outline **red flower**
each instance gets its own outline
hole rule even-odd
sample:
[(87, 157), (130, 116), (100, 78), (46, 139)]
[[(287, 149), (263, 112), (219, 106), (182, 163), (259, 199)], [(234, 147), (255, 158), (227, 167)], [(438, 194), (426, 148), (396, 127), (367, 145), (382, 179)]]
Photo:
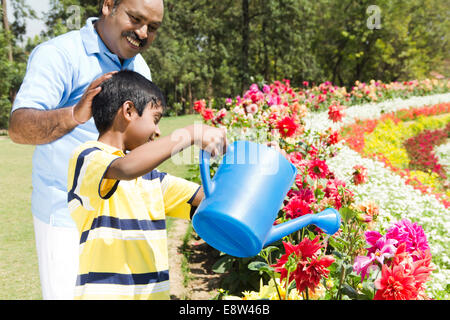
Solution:
[(314, 145), (310, 145), (308, 151), (308, 155), (309, 155), (313, 158), (317, 155), (318, 151), (318, 150)]
[(204, 109), (203, 109), (201, 113), (205, 121), (206, 121), (210, 120), (214, 118), (214, 111), (212, 109), (208, 108)]
[(200, 101), (195, 101), (194, 104), (194, 110), (199, 113), (203, 113), (202, 112), (206, 106), (206, 104), (205, 100), (198, 100)]
[(293, 152), (289, 154), (288, 155), (290, 162), (296, 166), (298, 165), (299, 167), (301, 164), (302, 159), (303, 161), (303, 157), (301, 153), (299, 152)]
[(287, 277), (287, 272), (285, 265), (290, 255), (294, 253), (297, 263), (296, 270), (290, 273), (289, 282), (295, 279), (297, 289), (300, 293), (307, 288), (314, 292), (322, 277), (328, 278), (329, 270), (326, 269), (335, 261), (331, 256), (322, 256), (318, 259), (318, 255), (322, 246), (318, 242), (320, 237), (316, 237), (313, 241), (305, 237), (299, 244), (295, 246), (289, 243), (282, 242), (286, 253), (280, 257), (276, 264), (271, 267), (275, 267), (275, 271), (281, 273), (281, 281)]
[(415, 285), (415, 281), (414, 276), (407, 272), (406, 271), (404, 265), (396, 265), (392, 267), (392, 270), (385, 265), (383, 265), (381, 278), (375, 281), (375, 286), (377, 290), (373, 300), (412, 300), (417, 298), (418, 291)]
[(281, 134), (284, 138), (293, 136), (296, 132), (299, 127), (297, 123), (295, 122), (293, 118), (289, 117), (285, 117), (277, 123), (277, 128)]
[(333, 145), (339, 142), (340, 138), (339, 131), (334, 131), (336, 132), (331, 133), (328, 138), (327, 143), (329, 145)]
[(339, 191), (339, 187), (344, 188), (344, 194), (346, 193), (347, 189), (345, 188), (346, 186), (345, 182), (342, 181), (336, 178), (335, 179), (331, 179), (327, 181), (327, 184), (325, 189), (324, 190), (326, 199), (327, 198), (331, 198), (334, 202), (334, 207), (338, 210), (342, 207), (343, 203), (344, 198), (343, 200), (342, 196)]
[(341, 121), (344, 115), (344, 107), (340, 105), (330, 105), (328, 113), (329, 117), (333, 122), (337, 122)]
[(299, 196), (295, 196), (286, 204), (288, 205), (284, 206), (283, 210), (286, 214), (286, 218), (291, 219), (293, 219), (302, 216), (306, 214), (310, 214), (312, 212), (310, 208), (309, 203), (304, 200)]
[(352, 174), (353, 176), (353, 183), (356, 185), (362, 184), (366, 182), (367, 178), (367, 170), (364, 166), (360, 165), (355, 165), (353, 168), (354, 170)]
[(309, 168), (308, 172), (311, 178), (315, 179), (326, 178), (327, 175), (329, 171), (328, 167), (325, 161), (318, 159), (314, 159), (309, 162)]
[(375, 286), (377, 290), (374, 300), (402, 300), (427, 299), (423, 285), (429, 279), (433, 268), (431, 264), (431, 254), (429, 249), (424, 251), (418, 250), (414, 252), (415, 256), (419, 257), (419, 260), (414, 261), (412, 255), (406, 251), (406, 243), (402, 242), (398, 247), (391, 264), (386, 264), (382, 266), (382, 274), (381, 278), (375, 281)]

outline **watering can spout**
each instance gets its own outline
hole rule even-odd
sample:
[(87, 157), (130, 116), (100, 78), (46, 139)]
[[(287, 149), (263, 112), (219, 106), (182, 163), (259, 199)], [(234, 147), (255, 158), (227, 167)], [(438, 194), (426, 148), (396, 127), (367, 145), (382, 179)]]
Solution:
[(291, 220), (278, 225), (273, 226), (268, 235), (265, 242), (264, 246), (265, 246), (278, 240), (311, 224), (315, 225), (321, 229), (327, 234), (332, 235), (338, 231), (340, 227), (341, 221), (340, 215), (338, 211), (332, 208), (328, 208), (321, 212), (316, 214), (308, 214)]

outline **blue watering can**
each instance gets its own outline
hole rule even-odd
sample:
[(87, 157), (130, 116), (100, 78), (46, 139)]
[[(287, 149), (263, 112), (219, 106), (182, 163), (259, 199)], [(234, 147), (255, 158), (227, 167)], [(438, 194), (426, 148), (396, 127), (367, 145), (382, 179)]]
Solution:
[(229, 146), (215, 175), (211, 180), (210, 171), (210, 153), (200, 150), (200, 171), (205, 197), (197, 209), (192, 221), (194, 229), (201, 238), (210, 245), (220, 251), (236, 257), (251, 257), (257, 255), (263, 247), (284, 237), (310, 224), (314, 224), (328, 234), (333, 234), (339, 230), (341, 221), (339, 213), (334, 208), (329, 208), (317, 214), (308, 214), (277, 225), (273, 225), (286, 195), (294, 183), (297, 172), (296, 167), (287, 160), (281, 153), (270, 147), (248, 141), (237, 141)]

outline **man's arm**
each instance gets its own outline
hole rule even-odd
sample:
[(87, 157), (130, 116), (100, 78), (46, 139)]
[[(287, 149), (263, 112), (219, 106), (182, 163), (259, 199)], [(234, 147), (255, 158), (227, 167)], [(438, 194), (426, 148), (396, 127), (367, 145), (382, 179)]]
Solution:
[(89, 120), (92, 114), (91, 107), (93, 98), (101, 91), (100, 83), (112, 77), (113, 72), (104, 75), (93, 81), (83, 95), (78, 104), (73, 107), (69, 107), (53, 110), (41, 110), (30, 108), (21, 108), (16, 110), (11, 114), (8, 132), (11, 139), (14, 143), (36, 145), (50, 143), (60, 138), (73, 130), (76, 126)]
[(72, 107), (47, 111), (29, 108), (24, 108), (18, 109), (11, 114), (8, 133), (14, 143), (36, 145), (49, 143), (58, 139), (73, 130), (78, 124), (75, 120), (72, 119)]

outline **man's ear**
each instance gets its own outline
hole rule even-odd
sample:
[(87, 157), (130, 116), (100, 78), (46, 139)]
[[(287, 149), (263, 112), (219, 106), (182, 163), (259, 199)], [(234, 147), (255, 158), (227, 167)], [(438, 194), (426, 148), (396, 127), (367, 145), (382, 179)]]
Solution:
[(130, 122), (137, 113), (137, 111), (132, 101), (125, 101), (121, 108), (121, 112), (124, 119), (128, 122)]
[(103, 16), (108, 16), (112, 14), (114, 10), (114, 0), (104, 0), (103, 3), (101, 12), (102, 11)]

